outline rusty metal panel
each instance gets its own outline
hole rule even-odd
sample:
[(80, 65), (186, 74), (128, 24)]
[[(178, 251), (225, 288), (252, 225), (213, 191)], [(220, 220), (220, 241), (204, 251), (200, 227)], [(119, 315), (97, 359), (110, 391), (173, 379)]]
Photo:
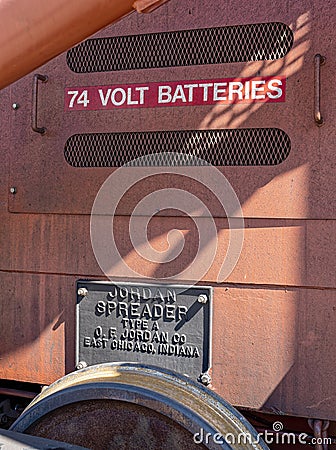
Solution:
[[(335, 385), (330, 367), (335, 366), (333, 346), (335, 333), (335, 290), (250, 286), (234, 287), (228, 284), (214, 290), (213, 339), (213, 362), (212, 379), (214, 390), (233, 404), (268, 412), (278, 412), (309, 417), (322, 417), (335, 420), (332, 404)], [(0, 304), (1, 320), (5, 323), (15, 323), (15, 327), (2, 334), (2, 340), (0, 377), (48, 384), (74, 369), (74, 354), (75, 302), (71, 301), (75, 291), (75, 277), (67, 277), (1, 273), (1, 291), (4, 297), (16, 300)]]
[[(35, 212), (89, 214), (96, 193), (111, 170), (104, 168), (94, 169), (68, 167), (63, 155), (65, 143), (71, 135), (87, 133), (113, 133), (143, 131), (202, 130), (244, 128), (280, 128), (290, 137), (292, 150), (287, 159), (278, 167), (221, 168), (231, 182), (242, 204), (245, 216), (255, 217), (312, 218), (334, 218), (334, 197), (329, 187), (332, 180), (327, 166), (320, 167), (319, 136), (329, 134), (333, 123), (328, 120), (320, 131), (312, 119), (313, 105), (309, 106), (313, 100), (314, 74), (312, 68), (315, 53), (331, 52), (326, 40), (318, 43), (319, 12), (311, 10), (311, 1), (303, 1), (287, 9), (279, 2), (276, 8), (270, 7), (269, 2), (256, 2), (247, 9), (235, 5), (227, 6), (221, 14), (212, 14), (219, 9), (201, 2), (197, 7), (187, 1), (180, 5), (173, 1), (165, 8), (138, 20), (130, 17), (120, 26), (103, 31), (99, 36), (123, 36), (146, 32), (156, 32), (236, 25), (250, 24), (250, 7), (255, 11), (255, 23), (275, 22), (287, 24), (294, 33), (294, 46), (285, 57), (276, 60), (162, 68), (80, 74), (68, 71), (65, 54), (42, 68), (40, 72), (48, 76), (48, 82), (39, 86), (38, 103), (38, 125), (47, 127), (47, 135), (41, 136), (30, 129), (31, 99), (31, 76), (11, 86), (11, 100), (21, 102), (22, 107), (13, 113), (11, 183), (17, 187), (17, 194), (10, 199), (10, 210), (14, 212)], [(64, 111), (64, 87), (114, 85), (163, 81), (170, 82), (181, 80), (251, 77), (281, 76), (287, 78), (285, 103), (266, 103), (173, 107), (167, 108), (123, 109), (111, 111)], [(322, 206), (317, 200), (312, 207), (307, 205), (309, 179), (327, 194)], [(331, 61), (323, 67), (323, 78), (328, 79), (333, 72)], [(323, 151), (323, 158), (332, 160), (331, 147), (327, 146)], [(120, 209), (120, 214), (130, 214), (129, 204)], [(195, 195), (201, 195), (198, 185), (190, 185)], [(220, 217), (226, 213), (219, 208), (215, 208), (214, 215)], [(281, 197), (281, 202), (271, 202), (275, 195)], [(181, 12), (178, 18), (175, 13), (176, 8)], [(169, 13), (169, 24), (164, 19)]]
[[(245, 219), (244, 243), (240, 257), (233, 271), (225, 281), (229, 282), (287, 286), (335, 287), (336, 279), (333, 260), (336, 253), (335, 242), (332, 238), (336, 232), (336, 221), (304, 221)], [(103, 273), (96, 260), (91, 246), (89, 217), (52, 215), (24, 215), (2, 214), (2, 230), (0, 234), (1, 260), (1, 270), (18, 272), (35, 272), (49, 274), (60, 274), (75, 275), (79, 278), (84, 277), (102, 277)], [(149, 241), (163, 251), (166, 250), (166, 235), (172, 229), (180, 230), (185, 237), (185, 248), (177, 261), (180, 268), (188, 267), (195, 256), (195, 242), (198, 242), (198, 234), (192, 219), (167, 217), (163, 219), (157, 217), (152, 219), (148, 230)], [(157, 265), (139, 257), (132, 245), (128, 231), (129, 221), (128, 217), (117, 217), (115, 237), (120, 253), (124, 257), (131, 268), (139, 272), (140, 277), (151, 277), (155, 269), (158, 277), (175, 275), (177, 265), (169, 263)], [(215, 223), (218, 230), (218, 244), (209, 272), (202, 278), (203, 282), (216, 283), (219, 271), (228, 247), (230, 232), (227, 221), (223, 219), (217, 219)], [(115, 258), (108, 273), (112, 277), (124, 278), (126, 274), (120, 264), (120, 259)], [(203, 219), (211, 227), (211, 219)]]
[[(76, 74), (67, 69), (65, 54), (46, 65), (40, 73), (49, 75), (48, 82), (38, 86), (38, 125), (48, 128), (44, 137), (31, 131), (32, 93), (32, 76), (1, 92), (1, 174), (0, 199), (1, 222), (0, 323), (1, 331), (0, 378), (46, 384), (75, 368), (75, 307), (73, 300), (76, 279), (103, 277), (91, 247), (88, 215), (99, 188), (113, 168), (78, 168), (69, 166), (63, 154), (66, 141), (74, 134), (148, 132), (187, 130), (209, 130), (257, 128), (280, 128), (291, 139), (291, 152), (281, 165), (265, 167), (226, 167), (221, 169), (236, 191), (245, 215), (244, 246), (237, 265), (225, 283), (217, 284), (217, 275), (227, 249), (229, 230), (223, 212), (215, 202), (212, 206), (218, 237), (218, 246), (213, 264), (201, 280), (202, 284), (214, 286), (213, 383), (218, 393), (234, 404), (250, 408), (296, 415), (336, 419), (332, 402), (335, 395), (333, 374), (334, 360), (335, 253), (334, 156), (335, 91), (331, 82), (335, 69), (333, 36), (335, 9), (331, 1), (317, 4), (313, 1), (276, 2), (229, 3), (222, 12), (203, 1), (171, 1), (163, 10), (155, 12), (153, 17), (131, 18), (112, 29), (107, 29), (98, 36), (122, 36), (126, 34), (217, 27), (251, 23), (251, 9), (256, 23), (275, 21), (289, 25), (295, 36), (293, 49), (280, 60), (205, 66), (146, 69), (108, 73)], [(116, 111), (64, 111), (64, 87), (141, 83), (172, 81), (260, 76), (286, 76), (286, 101), (278, 103), (213, 105), (163, 108), (123, 109)], [(128, 195), (117, 216), (115, 236), (122, 258), (140, 272), (139, 279), (149, 276), (165, 276), (174, 272), (174, 265), (162, 265), (142, 260), (132, 246), (128, 232), (129, 210), (151, 187), (146, 185)], [(186, 248), (178, 262), (180, 268), (190, 265), (195, 254), (196, 231), (190, 219), (154, 216), (149, 227), (148, 240), (161, 251), (167, 248), (167, 234), (172, 229), (180, 230), (186, 241)], [(326, 64), (321, 67), (321, 110), (326, 124), (319, 128), (314, 121), (314, 57), (317, 52), (326, 55)], [(122, 279), (125, 275), (117, 260), (113, 260), (109, 274)], [(196, 185), (185, 183), (183, 188), (206, 200), (208, 196)], [(156, 187), (168, 188), (172, 181), (159, 178)], [(16, 187), (16, 194), (9, 193), (10, 187)]]
[(70, 278), (50, 275), (13, 273), (0, 271), (0, 290), (1, 294), (0, 311), (1, 325), (0, 378), (34, 383), (49, 384), (74, 368), (74, 347), (75, 333), (74, 329), (75, 311), (75, 304), (68, 300), (74, 289), (75, 281)]
[(278, 414), (290, 414), (307, 417), (321, 417), (335, 420), (333, 404), (335, 395), (335, 368), (336, 298), (334, 289), (328, 290), (287, 288), (245, 287), (237, 288), (230, 286), (215, 290), (214, 303), (213, 352), (213, 385), (217, 392), (233, 404)]

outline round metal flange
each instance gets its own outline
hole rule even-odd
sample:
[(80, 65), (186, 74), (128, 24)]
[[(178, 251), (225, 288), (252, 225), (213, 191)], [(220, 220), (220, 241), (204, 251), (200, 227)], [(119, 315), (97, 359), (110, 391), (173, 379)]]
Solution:
[(109, 363), (88, 367), (65, 376), (44, 390), (28, 407), (12, 426), (11, 430), (59, 440), (95, 449), (122, 448), (129, 450), (138, 448), (170, 450), (213, 449), (250, 449), (259, 450), (268, 448), (253, 428), (241, 414), (215, 393), (186, 377), (165, 369), (134, 363)]

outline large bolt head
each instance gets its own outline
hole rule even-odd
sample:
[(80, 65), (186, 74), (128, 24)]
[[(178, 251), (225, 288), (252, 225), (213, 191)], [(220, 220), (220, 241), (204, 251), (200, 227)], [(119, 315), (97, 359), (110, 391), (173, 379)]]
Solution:
[(80, 287), (82, 288), (79, 288), (77, 292), (79, 296), (80, 296), (84, 297), (88, 295), (88, 290), (84, 287)]
[(80, 361), (76, 366), (76, 370), (80, 370), (85, 368), (87, 367), (87, 363), (84, 361)]
[(208, 386), (211, 382), (212, 381), (211, 377), (208, 373), (204, 373), (200, 375), (200, 379), (201, 383), (205, 385), (206, 386)]

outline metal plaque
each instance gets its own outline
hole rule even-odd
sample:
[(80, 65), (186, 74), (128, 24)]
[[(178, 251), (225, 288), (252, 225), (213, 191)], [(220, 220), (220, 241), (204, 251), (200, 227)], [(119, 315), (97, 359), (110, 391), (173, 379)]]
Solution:
[(207, 373), (211, 365), (212, 288), (198, 286), (194, 287), (132, 283), (88, 281), (77, 281), (77, 319), (76, 360), (77, 368), (108, 362), (140, 362), (174, 370), (200, 380), (207, 384), (210, 379)]

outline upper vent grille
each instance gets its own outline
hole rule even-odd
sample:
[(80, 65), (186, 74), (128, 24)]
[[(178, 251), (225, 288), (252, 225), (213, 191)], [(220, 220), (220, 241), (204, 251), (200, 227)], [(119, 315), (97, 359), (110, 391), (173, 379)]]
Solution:
[[(277, 165), (286, 159), (290, 151), (291, 144), (288, 135), (282, 130), (275, 128), (257, 128), (253, 129), (237, 129), (174, 131), (109, 133), (78, 134), (71, 136), (66, 143), (64, 152), (66, 161), (73, 167), (119, 167), (127, 164), (135, 166), (160, 166), (195, 165), (195, 157), (199, 158), (197, 165), (210, 164), (217, 166), (258, 166)], [(178, 156), (173, 154), (186, 154), (185, 161)], [(149, 154), (148, 158), (136, 160)]]
[(204, 65), (279, 59), (285, 56), (293, 46), (293, 34), (290, 28), (282, 23), (266, 23), (216, 28), (199, 29), (160, 33), (89, 39), (68, 51), (67, 56), (67, 63), (69, 68), (76, 73), (102, 72), (182, 66)]

